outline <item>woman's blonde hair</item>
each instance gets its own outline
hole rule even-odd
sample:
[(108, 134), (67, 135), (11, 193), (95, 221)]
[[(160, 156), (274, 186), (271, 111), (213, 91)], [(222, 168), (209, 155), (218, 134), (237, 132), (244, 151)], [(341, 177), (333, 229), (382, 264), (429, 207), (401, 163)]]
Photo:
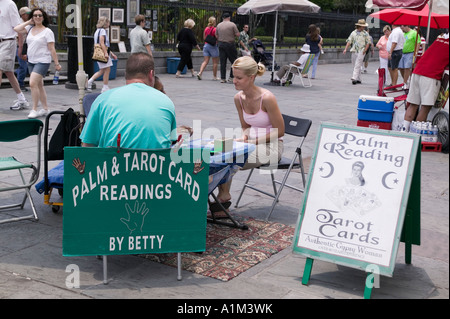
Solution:
[(195, 25), (195, 24), (194, 20), (190, 19), (187, 19), (184, 23), (184, 27), (185, 27), (192, 29)]
[(387, 25), (383, 27), (383, 33), (387, 30), (391, 31), (391, 27), (388, 25)]
[(99, 28), (103, 28), (105, 25), (106, 24), (110, 22), (110, 21), (107, 17), (103, 16), (101, 16), (98, 20), (96, 27)]
[(237, 69), (243, 71), (245, 75), (250, 76), (256, 75), (257, 76), (262, 76), (265, 72), (265, 65), (261, 63), (257, 63), (254, 59), (248, 56), (244, 56), (237, 59), (235, 61), (232, 66), (232, 68)]
[(216, 18), (212, 16), (212, 18), (211, 16), (208, 20), (208, 25), (209, 27), (217, 25), (216, 24)]

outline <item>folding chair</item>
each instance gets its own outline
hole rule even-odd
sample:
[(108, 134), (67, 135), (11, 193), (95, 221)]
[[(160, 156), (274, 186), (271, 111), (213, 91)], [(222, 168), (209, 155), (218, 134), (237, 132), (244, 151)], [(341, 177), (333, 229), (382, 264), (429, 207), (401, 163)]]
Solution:
[[(10, 222), (28, 219), (38, 220), (38, 218), (33, 200), (30, 191), (31, 186), (38, 180), (40, 168), (40, 159), (41, 137), (43, 126), (42, 120), (34, 119), (28, 119), (26, 120), (13, 120), (0, 122), (0, 142), (16, 142), (35, 135), (37, 139), (36, 156), (36, 164), (26, 163), (17, 160), (14, 156), (0, 157), (0, 172), (18, 171), (21, 179), (21, 183), (12, 181), (4, 183), (0, 186), (0, 192), (4, 192), (21, 189), (25, 189), (25, 194), (21, 203), (0, 206), (1, 211), (20, 207), (22, 210), (28, 196), (33, 213), (33, 215), (12, 218), (0, 220), (0, 224)], [(31, 170), (31, 177), (27, 183), (22, 170), (28, 171)]]
[[(292, 158), (282, 157), (278, 164), (275, 166), (270, 166), (269, 164), (261, 166), (257, 169), (266, 169), (270, 170), (271, 177), (274, 193), (272, 194), (260, 189), (249, 183), (249, 181), (254, 169), (251, 169), (243, 188), (234, 207), (237, 207), (246, 187), (247, 187), (271, 197), (274, 198), (270, 211), (266, 218), (267, 221), (270, 217), (278, 201), (280, 194), (285, 186), (294, 190), (301, 192), (303, 192), (306, 184), (306, 178), (301, 151), (301, 148), (311, 126), (312, 121), (308, 119), (302, 119), (282, 114), (285, 126), (285, 134), (299, 137), (299, 142), (295, 150)], [(290, 173), (293, 168), (300, 168), (302, 176), (303, 189), (290, 185), (286, 183)], [(274, 170), (278, 170), (286, 170), (286, 171), (281, 182), (275, 179), (274, 174)], [(278, 191), (276, 185), (276, 184), (280, 184)]]
[(89, 93), (91, 94), (86, 94), (83, 99), (83, 107), (85, 116), (87, 117), (90, 111), (92, 105), (95, 100), (101, 93)]
[[(311, 87), (312, 85), (309, 75), (309, 70), (313, 63), (314, 58), (316, 54), (309, 54), (309, 55), (305, 64), (302, 68), (293, 64), (289, 64), (290, 67), (288, 71), (280, 82), (285, 84), (284, 85), (284, 86), (288, 86), (292, 84), (295, 76), (299, 76), (301, 80), (303, 87)], [(305, 85), (306, 80), (304, 80), (305, 79), (309, 80), (308, 81)]]

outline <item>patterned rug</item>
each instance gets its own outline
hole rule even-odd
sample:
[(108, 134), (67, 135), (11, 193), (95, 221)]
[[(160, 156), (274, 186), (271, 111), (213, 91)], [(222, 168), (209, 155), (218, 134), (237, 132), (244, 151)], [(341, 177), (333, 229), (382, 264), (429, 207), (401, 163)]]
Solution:
[[(251, 218), (247, 219), (234, 216), (239, 222), (248, 225), (249, 230), (242, 230), (225, 226), (207, 223), (206, 251), (202, 253), (182, 253), (182, 269), (224, 281), (228, 281), (273, 255), (290, 246), (294, 236), (294, 228), (283, 224), (256, 220)], [(140, 255), (143, 257), (158, 262), (176, 267), (177, 265), (177, 253), (171, 253), (168, 254)]]

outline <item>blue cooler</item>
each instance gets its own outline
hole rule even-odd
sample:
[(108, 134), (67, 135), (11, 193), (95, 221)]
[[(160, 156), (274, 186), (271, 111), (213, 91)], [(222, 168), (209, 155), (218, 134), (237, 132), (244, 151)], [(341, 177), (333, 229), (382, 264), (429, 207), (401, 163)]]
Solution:
[(358, 120), (365, 121), (388, 122), (392, 122), (394, 109), (394, 97), (390, 97), (370, 96), (362, 95), (359, 97), (358, 110)]
[[(178, 65), (180, 61), (180, 58), (176, 57), (174, 58), (167, 58), (167, 73), (170, 74), (176, 74)], [(182, 74), (186, 74), (187, 68), (187, 66), (186, 65), (181, 73)]]

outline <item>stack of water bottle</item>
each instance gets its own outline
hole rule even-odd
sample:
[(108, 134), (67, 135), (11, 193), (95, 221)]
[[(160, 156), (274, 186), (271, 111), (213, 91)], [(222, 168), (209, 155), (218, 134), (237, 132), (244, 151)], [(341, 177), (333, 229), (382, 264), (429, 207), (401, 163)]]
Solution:
[(411, 124), (410, 129), (410, 133), (413, 133), (421, 135), (421, 138), (422, 142), (430, 142), (434, 143), (438, 142), (438, 129), (436, 125), (432, 125), (432, 123), (430, 122), (423, 122), (413, 121)]

